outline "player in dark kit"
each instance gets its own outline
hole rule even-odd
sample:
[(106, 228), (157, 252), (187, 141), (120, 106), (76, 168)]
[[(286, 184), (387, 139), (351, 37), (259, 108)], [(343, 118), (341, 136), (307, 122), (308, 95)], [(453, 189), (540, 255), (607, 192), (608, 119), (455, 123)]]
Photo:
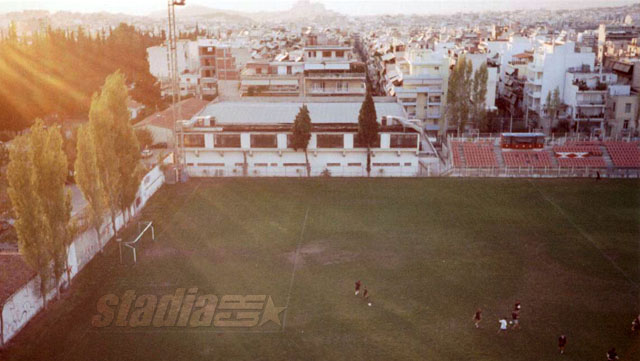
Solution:
[(479, 328), (479, 324), (481, 321), (481, 315), (482, 311), (481, 309), (477, 309), (477, 310), (475, 313), (473, 318), (475, 325), (476, 328)]
[(514, 306), (514, 311), (515, 311), (519, 312), (521, 308), (521, 303), (518, 301), (517, 300)]
[(560, 354), (564, 354), (564, 350), (566, 346), (567, 340), (567, 339), (565, 335), (561, 335), (558, 340), (558, 346)]
[(631, 331), (635, 333), (636, 332), (640, 332), (640, 314), (639, 316), (635, 318), (632, 322), (632, 324)]
[(363, 293), (363, 297), (365, 301), (366, 303), (367, 301), (368, 306), (372, 306), (372, 304), (369, 298), (369, 293), (367, 288), (365, 285)]
[(607, 353), (607, 361), (614, 361), (619, 359), (619, 357), (617, 355), (616, 351), (614, 347), (612, 347)]
[(512, 312), (512, 325), (513, 323), (512, 329), (515, 329), (519, 327), (519, 312), (515, 310), (513, 311)]
[(355, 295), (358, 296), (360, 291), (361, 283), (361, 281), (359, 280), (355, 282)]

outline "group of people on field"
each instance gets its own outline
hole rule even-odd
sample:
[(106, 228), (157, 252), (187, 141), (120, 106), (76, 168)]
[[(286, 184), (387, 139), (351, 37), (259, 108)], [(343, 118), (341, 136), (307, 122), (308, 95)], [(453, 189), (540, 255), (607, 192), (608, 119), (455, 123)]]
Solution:
[[(521, 303), (517, 300), (511, 313), (511, 321), (507, 323), (507, 318), (503, 317), (499, 319), (499, 325), (498, 334), (505, 333), (508, 329), (508, 325), (510, 324), (512, 330), (520, 328), (520, 319)], [(567, 336), (563, 334), (558, 337), (558, 349), (560, 354), (564, 354), (567, 343)], [(632, 321), (631, 328), (632, 333), (636, 334), (640, 333), (640, 314)], [(473, 320), (476, 328), (480, 328), (480, 324), (482, 319), (482, 310), (478, 308), (473, 316)], [(606, 354), (607, 361), (612, 361), (619, 360), (616, 350), (613, 346)], [(364, 285), (362, 295), (363, 299), (367, 304), (368, 306), (372, 306), (369, 292), (366, 286)], [(355, 281), (355, 296), (359, 296), (361, 290), (362, 284), (360, 280)]]
[[(521, 303), (517, 301), (514, 306), (514, 310), (512, 312), (512, 320), (509, 324), (511, 324), (513, 329), (519, 328), (519, 319), (521, 307)], [(564, 354), (565, 348), (567, 344), (567, 336), (563, 334), (558, 337), (558, 348), (560, 354)], [(640, 314), (632, 321), (631, 330), (633, 334), (640, 333)], [(505, 317), (499, 318), (499, 327), (498, 334), (506, 332), (508, 330), (508, 323)], [(480, 323), (482, 319), (482, 309), (477, 309), (473, 317), (473, 320), (476, 328), (480, 328)], [(614, 361), (619, 359), (615, 347), (613, 347), (606, 353), (607, 361)]]
[[(369, 292), (366, 286), (364, 286), (363, 291), (363, 298), (365, 302), (366, 302), (368, 306), (372, 306), (372, 301), (371, 303)], [(360, 293), (360, 290), (362, 285), (360, 280), (355, 281), (355, 294), (357, 297)]]

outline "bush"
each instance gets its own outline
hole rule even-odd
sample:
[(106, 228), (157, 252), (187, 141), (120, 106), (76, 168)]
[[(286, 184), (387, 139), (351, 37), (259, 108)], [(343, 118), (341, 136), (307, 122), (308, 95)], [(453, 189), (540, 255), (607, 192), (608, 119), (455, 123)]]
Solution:
[(139, 128), (135, 130), (135, 132), (136, 136), (140, 145), (141, 150), (142, 149), (148, 149), (153, 145), (154, 141), (153, 134), (148, 129), (144, 128)]

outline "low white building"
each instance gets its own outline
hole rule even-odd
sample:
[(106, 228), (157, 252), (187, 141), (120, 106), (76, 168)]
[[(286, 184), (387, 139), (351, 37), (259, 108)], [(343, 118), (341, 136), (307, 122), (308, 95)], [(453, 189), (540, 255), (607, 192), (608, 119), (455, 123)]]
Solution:
[[(184, 125), (182, 136), (184, 146), (183, 161), (190, 176), (198, 177), (217, 176), (306, 176), (305, 153), (301, 150), (295, 151), (290, 144), (292, 124), (303, 103), (308, 107), (313, 126), (308, 147), (308, 156), (312, 176), (326, 175), (337, 176), (366, 176), (367, 150), (357, 141), (358, 115), (364, 97), (347, 97), (315, 98), (244, 98), (237, 100), (211, 103)], [(420, 154), (424, 141), (418, 127), (404, 120), (406, 115), (402, 106), (392, 98), (375, 98), (375, 104), (380, 130), (379, 144), (372, 148), (371, 176), (416, 176), (423, 172), (427, 175), (437, 161), (435, 155), (431, 157)]]

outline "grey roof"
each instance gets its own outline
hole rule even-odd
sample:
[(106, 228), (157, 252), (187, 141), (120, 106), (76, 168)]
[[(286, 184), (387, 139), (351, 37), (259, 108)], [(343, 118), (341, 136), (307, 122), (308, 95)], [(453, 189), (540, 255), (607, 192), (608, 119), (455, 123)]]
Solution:
[[(359, 113), (363, 98), (354, 99), (350, 98), (341, 100), (329, 101), (325, 99), (317, 101), (313, 99), (290, 98), (277, 101), (233, 101), (213, 102), (206, 106), (197, 116), (214, 116), (217, 124), (274, 124), (293, 123), (294, 119), (302, 105), (306, 104), (309, 110), (312, 123), (357, 123)], [(375, 99), (376, 111), (379, 123), (382, 116), (406, 117), (401, 105), (386, 98)]]

